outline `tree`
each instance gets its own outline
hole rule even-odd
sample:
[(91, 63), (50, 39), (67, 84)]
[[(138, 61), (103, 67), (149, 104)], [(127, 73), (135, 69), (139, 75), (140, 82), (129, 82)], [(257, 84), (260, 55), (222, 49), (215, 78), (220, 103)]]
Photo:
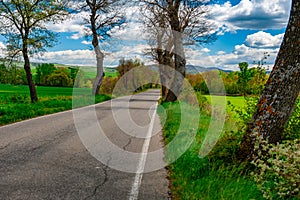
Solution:
[(30, 91), (31, 98), (31, 102), (36, 102), (38, 99), (36, 89), (32, 77), (30, 62), (30, 55), (45, 51), (47, 47), (53, 47), (55, 40), (55, 34), (45, 28), (45, 22), (62, 20), (65, 15), (67, 14), (66, 9), (62, 1), (54, 0), (0, 0), (0, 25), (2, 30), (1, 33), (7, 38), (7, 50), (13, 58), (21, 53), (24, 60), (24, 67)]
[(45, 63), (43, 64), (39, 64), (36, 68), (36, 72), (35, 81), (37, 85), (48, 85), (47, 78), (48, 80), (48, 78), (53, 72), (57, 70), (55, 66), (53, 65), (55, 64), (49, 64)]
[(51, 74), (49, 76), (47, 79), (47, 81), (51, 86), (66, 87), (71, 86), (72, 82), (72, 79), (71, 79), (69, 74), (66, 69), (67, 68), (59, 68), (56, 70)]
[(241, 62), (240, 64), (239, 62), (239, 68), (240, 70), (239, 74), (239, 78), (238, 82), (241, 86), (243, 94), (244, 98), (245, 97), (247, 92), (246, 89), (247, 86), (249, 81), (251, 80), (252, 76), (251, 72), (248, 68), (249, 64), (246, 62)]
[(86, 19), (87, 31), (87, 36), (92, 36), (92, 43), (96, 56), (97, 70), (97, 74), (95, 80), (93, 84), (93, 94), (95, 95), (99, 93), (100, 87), (102, 83), (104, 71), (103, 65), (104, 59), (104, 54), (100, 47), (100, 43), (99, 38), (101, 40), (105, 40), (111, 36), (110, 33), (113, 29), (119, 26), (125, 22), (125, 18), (123, 13), (121, 11), (121, 6), (123, 1), (119, 0), (87, 0), (83, 3), (80, 1), (77, 2), (81, 5), (83, 11), (90, 13), (89, 19)]
[(154, 60), (158, 62), (158, 66), (159, 70), (161, 86), (162, 100), (165, 101), (168, 93), (169, 92), (168, 87), (169, 87), (173, 76), (170, 68), (173, 68), (174, 62), (172, 58), (173, 56), (172, 50), (173, 46), (173, 39), (170, 26), (165, 15), (164, 10), (157, 6), (154, 6), (150, 4), (146, 4), (142, 9), (142, 12), (144, 17), (143, 21), (144, 21), (146, 31), (150, 34), (150, 38), (148, 42), (150, 49), (147, 49), (145, 53), (151, 56)]
[[(208, 33), (212, 28), (212, 24), (209, 23), (207, 19), (208, 15), (207, 7), (204, 6), (207, 1), (203, 0), (187, 1), (189, 0), (144, 0), (143, 2), (150, 8), (158, 10), (157, 14), (162, 16), (167, 19), (167, 24), (170, 28), (170, 30), (172, 37), (172, 48), (173, 48), (172, 52), (174, 56), (174, 67), (177, 72), (172, 78), (172, 82), (170, 88), (166, 97), (165, 101), (176, 101), (178, 96), (181, 92), (182, 88), (183, 80), (186, 74), (186, 60), (184, 48), (184, 35), (193, 39), (188, 42), (194, 42), (203, 43), (207, 42), (212, 41), (213, 37)], [(158, 25), (156, 22), (156, 26), (160, 26), (159, 22), (158, 20)], [(151, 15), (155, 17), (158, 15)], [(159, 43), (158, 41), (158, 49), (159, 47)]]
[[(131, 87), (135, 88), (134, 87), (135, 83), (135, 76), (134, 72), (133, 72), (129, 74), (128, 72), (132, 70), (134, 68), (145, 65), (139, 61), (141, 60), (135, 59), (137, 60), (126, 60), (123, 58), (121, 59), (120, 59), (118, 67), (116, 68), (119, 74), (119, 77), (123, 77), (122, 79), (124, 88), (127, 89)], [(123, 75), (128, 74), (125, 76)]]
[(270, 143), (276, 144), (277, 142), (281, 142), (282, 138), (282, 133), (294, 109), (296, 101), (298, 97), (300, 89), (300, 59), (299, 61), (300, 44), (299, 40), (300, 36), (300, 27), (299, 23), (300, 19), (300, 2), (296, 0), (292, 0), (292, 5), (289, 22), (277, 57), (275, 63), (275, 65), (272, 71), (258, 103), (256, 111), (253, 115), (251, 123), (249, 123), (248, 129), (242, 141), (238, 155), (241, 160), (250, 159), (255, 153), (254, 146), (257, 136), (262, 137)]

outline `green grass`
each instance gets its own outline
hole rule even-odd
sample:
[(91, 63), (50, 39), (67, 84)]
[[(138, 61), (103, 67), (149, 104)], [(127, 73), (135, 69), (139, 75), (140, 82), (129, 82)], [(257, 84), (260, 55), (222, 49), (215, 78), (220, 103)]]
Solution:
[[(217, 199), (239, 200), (241, 199), (246, 200), (254, 199), (258, 200), (263, 199), (261, 194), (256, 185), (251, 178), (243, 172), (243, 166), (233, 162), (224, 162), (223, 160), (211, 157), (200, 158), (199, 155), (200, 148), (208, 129), (211, 118), (208, 114), (201, 113), (201, 116), (195, 142), (191, 146), (179, 159), (169, 166), (172, 193), (176, 199), (185, 200), (213, 200)], [(181, 113), (178, 103), (169, 103), (161, 105), (164, 107), (167, 117), (164, 117), (160, 109), (158, 112), (165, 120), (163, 131), (166, 144), (172, 141), (177, 134), (178, 128), (180, 123)], [(236, 98), (235, 96), (236, 103), (241, 105), (241, 98)], [(166, 159), (168, 159), (171, 153), (166, 150)], [(185, 118), (184, 121), (193, 121), (189, 118)]]
[(214, 98), (214, 103), (215, 101), (216, 105), (220, 105), (224, 99), (226, 99), (226, 103), (230, 102), (232, 104), (238, 107), (243, 107), (245, 104), (245, 98), (242, 96), (235, 97), (231, 96), (225, 96), (227, 97), (221, 96), (216, 96), (204, 95), (207, 99), (209, 102), (210, 104), (211, 102), (211, 98)]
[[(30, 98), (28, 86), (20, 86), (4, 85), (0, 84), (0, 126), (36, 117), (54, 113), (72, 109), (73, 107), (73, 97), (76, 101), (76, 107), (79, 107), (89, 105), (91, 101), (90, 97), (84, 95), (72, 96), (73, 92), (73, 88), (51, 87), (46, 87), (38, 86), (37, 91), (39, 99), (39, 102), (32, 104), (30, 102)], [(102, 102), (111, 99), (111, 97), (107, 95), (97, 95), (95, 99), (95, 103)], [(89, 93), (89, 89), (84, 89), (77, 89), (85, 94)]]
[[(95, 67), (91, 67), (88, 66), (84, 67), (80, 67), (80, 69), (84, 71), (85, 77), (85, 78), (90, 79), (94, 79), (96, 75), (96, 69)], [(106, 77), (110, 77), (114, 78), (118, 76), (118, 71), (116, 69), (110, 68), (104, 68), (105, 76)], [(33, 66), (31, 70), (33, 75), (37, 74), (36, 73), (36, 68), (34, 67)], [(62, 65), (58, 65), (56, 66), (60, 66), (68, 68), (70, 66)]]

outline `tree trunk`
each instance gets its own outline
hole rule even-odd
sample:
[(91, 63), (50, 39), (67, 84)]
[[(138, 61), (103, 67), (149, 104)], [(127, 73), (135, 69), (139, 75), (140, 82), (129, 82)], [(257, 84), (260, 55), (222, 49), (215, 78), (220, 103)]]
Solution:
[(182, 86), (186, 73), (186, 61), (184, 49), (183, 44), (183, 33), (184, 31), (181, 26), (179, 15), (180, 1), (168, 1), (168, 13), (170, 20), (170, 24), (172, 31), (174, 47), (175, 59), (175, 68), (176, 74), (175, 72), (174, 77), (166, 98), (166, 102), (173, 102), (177, 100), (182, 90)]
[(93, 84), (93, 95), (99, 94), (100, 88), (103, 80), (103, 76), (104, 72), (103, 65), (104, 56), (99, 47), (100, 46), (96, 46), (95, 48), (94, 46), (94, 50), (96, 54), (97, 66), (97, 73), (96, 78)]
[(104, 55), (101, 51), (99, 45), (98, 35), (97, 31), (96, 22), (96, 14), (97, 10), (95, 6), (93, 7), (91, 7), (91, 15), (90, 17), (91, 27), (93, 38), (92, 45), (93, 45), (96, 56), (97, 72), (97, 74), (95, 80), (93, 84), (93, 89), (92, 94), (95, 95), (99, 94), (99, 91), (102, 83), (104, 71), (103, 66)]
[(171, 87), (169, 90), (165, 101), (168, 102), (172, 102), (176, 101), (182, 90), (182, 87), (183, 83), (186, 73), (186, 61), (184, 49), (183, 44), (183, 37), (182, 33), (175, 31), (173, 31), (174, 42), (175, 60), (175, 68), (176, 74), (175, 72)]
[(241, 144), (239, 154), (238, 152), (238, 157), (243, 160), (250, 159), (252, 155), (255, 155), (254, 145), (257, 135), (262, 137), (269, 142), (274, 144), (281, 141), (283, 131), (294, 109), (296, 101), (298, 97), (300, 89), (300, 58), (299, 54), (300, 50), (300, 2), (296, 0), (292, 0), (292, 7), (289, 21), (283, 41), (272, 72), (264, 90), (258, 103), (256, 112), (254, 114), (251, 122)]
[(158, 42), (158, 47), (156, 51), (157, 55), (157, 59), (159, 64), (159, 70), (161, 86), (162, 99), (164, 102), (166, 98), (169, 90), (170, 84), (171, 79), (172, 81), (172, 71), (170, 70), (172, 61), (171, 63), (172, 58), (171, 53), (169, 49), (169, 44), (166, 45), (166, 49), (163, 49), (162, 40), (163, 34), (162, 36), (158, 36), (157, 40)]
[(24, 68), (25, 70), (28, 83), (30, 92), (31, 102), (34, 103), (38, 101), (37, 93), (36, 90), (35, 85), (33, 81), (32, 76), (30, 65), (30, 62), (28, 54), (27, 49), (26, 47), (23, 47), (23, 52), (24, 64)]
[(170, 52), (167, 50), (163, 50), (162, 59), (162, 61), (158, 64), (160, 64), (159, 67), (160, 77), (162, 88), (162, 100), (165, 101), (167, 97), (172, 80), (173, 76), (171, 56)]

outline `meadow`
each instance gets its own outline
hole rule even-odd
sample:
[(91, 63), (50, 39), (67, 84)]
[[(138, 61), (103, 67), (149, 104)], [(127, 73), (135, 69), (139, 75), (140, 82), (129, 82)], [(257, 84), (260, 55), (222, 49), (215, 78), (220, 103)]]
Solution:
[[(233, 105), (238, 107), (242, 107), (245, 106), (245, 98), (242, 96), (227, 96), (226, 97), (225, 96), (226, 100), (227, 105), (229, 102)], [(215, 101), (216, 105), (220, 105), (220, 101), (221, 103), (224, 99), (224, 97), (220, 96), (213, 96), (207, 95), (203, 95), (208, 101), (209, 103), (213, 102), (211, 100), (212, 96), (214, 99), (214, 103)]]
[[(72, 109), (73, 107), (72, 103), (74, 98), (80, 98), (80, 102), (76, 106), (78, 107), (85, 106), (90, 104), (89, 97), (82, 96), (73, 97), (73, 88), (63, 87), (51, 87), (37, 86), (37, 91), (39, 98), (39, 102), (32, 104), (30, 102), (30, 98), (28, 86), (19, 85), (21, 86), (6, 85), (0, 84), (0, 126), (36, 117), (54, 113)], [(103, 102), (112, 98), (108, 95), (106, 95), (97, 95), (95, 98), (95, 103)], [(86, 94), (90, 92), (90, 89), (86, 88), (78, 89), (80, 93), (84, 93)]]
[[(90, 79), (94, 79), (96, 74), (96, 68), (94, 67), (88, 66), (80, 67), (76, 66), (75, 68), (79, 68), (84, 71), (85, 78)], [(118, 76), (118, 73), (116, 69), (112, 68), (104, 68), (105, 77), (110, 77), (114, 78)], [(71, 66), (69, 66), (60, 64), (55, 64), (56, 67), (63, 67), (68, 69), (68, 71), (71, 71), (67, 68)], [(35, 75), (37, 70), (36, 71), (36, 67), (32, 67), (32, 74)]]

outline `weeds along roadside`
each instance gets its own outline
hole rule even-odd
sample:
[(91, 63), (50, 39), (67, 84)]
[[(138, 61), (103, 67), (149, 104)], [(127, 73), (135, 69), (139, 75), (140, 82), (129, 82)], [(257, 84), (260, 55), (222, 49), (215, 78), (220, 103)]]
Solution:
[[(235, 156), (247, 124), (251, 117), (256, 105), (257, 99), (252, 97), (246, 99), (242, 106), (240, 99), (228, 98), (227, 117), (224, 130), (218, 142), (209, 155), (203, 159), (198, 156), (202, 142), (208, 129), (210, 121), (210, 101), (198, 93), (199, 106), (201, 109), (201, 116), (195, 142), (191, 146), (186, 153), (175, 162), (168, 167), (170, 173), (171, 189), (175, 199), (262, 199), (300, 199), (299, 193), (300, 181), (299, 168), (300, 170), (300, 151), (299, 147), (300, 113), (300, 101), (298, 101), (296, 108), (285, 130), (283, 143), (269, 147), (273, 157), (268, 160), (262, 156), (257, 158), (251, 163), (244, 164), (237, 161)], [(164, 124), (164, 132), (165, 142), (168, 143), (175, 137), (180, 119), (180, 108), (178, 103), (162, 104), (167, 114)], [(285, 156), (288, 151), (289, 157)]]
[[(238, 140), (234, 139), (236, 130), (232, 129), (234, 123), (228, 115), (225, 126), (225, 130), (222, 135), (218, 143), (211, 153), (206, 158), (200, 158), (199, 155), (200, 148), (208, 129), (211, 118), (211, 112), (209, 102), (204, 96), (197, 94), (200, 108), (201, 111), (199, 125), (195, 141), (185, 153), (181, 157), (168, 167), (169, 173), (170, 173), (171, 189), (174, 199), (184, 199), (188, 200), (209, 199), (263, 199), (262, 194), (257, 187), (255, 183), (247, 173), (244, 173), (244, 166), (237, 163), (232, 155), (236, 148)], [(179, 103), (163, 103), (162, 105), (166, 114), (163, 131), (166, 144), (169, 144), (176, 135), (181, 118)], [(158, 110), (160, 117), (162, 114)], [(166, 159), (168, 159), (168, 154), (166, 154)], [(221, 148), (225, 146), (227, 147), (225, 149)], [(188, 121), (190, 119), (183, 119)]]

